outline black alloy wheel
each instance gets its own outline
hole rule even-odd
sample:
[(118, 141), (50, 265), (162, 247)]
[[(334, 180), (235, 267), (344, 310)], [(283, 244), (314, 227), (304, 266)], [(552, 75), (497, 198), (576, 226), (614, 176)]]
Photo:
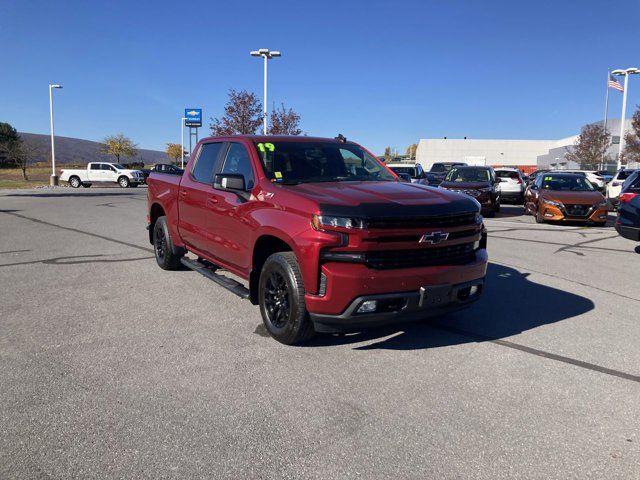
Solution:
[(289, 319), (290, 315), (290, 310), (289, 289), (286, 281), (282, 275), (278, 272), (272, 271), (267, 278), (265, 286), (265, 308), (269, 321), (277, 328), (283, 328)]

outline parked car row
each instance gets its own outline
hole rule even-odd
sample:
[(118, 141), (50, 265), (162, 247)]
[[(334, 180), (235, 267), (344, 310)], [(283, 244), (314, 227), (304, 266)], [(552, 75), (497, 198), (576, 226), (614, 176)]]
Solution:
[(71, 187), (76, 188), (82, 187), (89, 188), (95, 183), (103, 184), (108, 183), (116, 183), (122, 188), (135, 187), (145, 183), (151, 172), (181, 175), (183, 170), (172, 164), (156, 164), (150, 169), (129, 169), (122, 165), (116, 163), (100, 162), (90, 162), (85, 169), (65, 169), (61, 170), (60, 179), (68, 183)]

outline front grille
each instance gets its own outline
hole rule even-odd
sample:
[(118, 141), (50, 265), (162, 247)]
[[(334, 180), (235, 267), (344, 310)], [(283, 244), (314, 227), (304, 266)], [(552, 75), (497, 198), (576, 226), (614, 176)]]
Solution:
[[(372, 243), (380, 243), (403, 242), (413, 242), (418, 243), (424, 233), (411, 235), (381, 236), (363, 238), (363, 242)], [(479, 230), (474, 228), (466, 230), (453, 232), (449, 232), (448, 240), (451, 240), (474, 236), (480, 234)]]
[(364, 256), (364, 263), (370, 268), (380, 270), (432, 266), (455, 265), (460, 265), (468, 263), (474, 260), (475, 256), (473, 243), (462, 244), (443, 247), (403, 250), (392, 250), (374, 251), (366, 252)]
[(570, 216), (583, 216), (583, 217), (588, 215), (591, 208), (591, 205), (584, 205), (572, 204), (568, 205), (566, 204), (564, 205), (566, 213)]
[(469, 225), (475, 224), (476, 220), (476, 212), (442, 216), (420, 217), (404, 217), (382, 218), (372, 219), (367, 222), (368, 228), (372, 229), (379, 228), (418, 228), (441, 227), (449, 227)]

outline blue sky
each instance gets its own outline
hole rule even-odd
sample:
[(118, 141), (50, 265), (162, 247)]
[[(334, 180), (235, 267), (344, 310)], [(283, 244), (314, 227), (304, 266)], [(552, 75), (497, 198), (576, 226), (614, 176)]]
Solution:
[[(179, 119), (184, 107), (203, 107), (205, 119), (221, 114), (229, 88), (253, 90), (262, 98), (262, 63), (247, 52), (259, 48), (281, 49), (283, 57), (270, 62), (269, 102), (283, 103), (302, 114), (302, 127), (309, 135), (334, 136), (340, 132), (379, 153), (388, 145), (404, 150), (408, 144), (427, 137), (514, 138), (558, 138), (574, 134), (581, 125), (603, 118), (605, 73), (609, 67), (640, 66), (640, 53), (636, 36), (640, 22), (640, 1), (611, 3), (599, 1), (376, 1), (226, 1), (152, 2), (34, 1), (0, 0), (0, 121), (7, 121), (24, 132), (48, 133), (48, 82), (62, 83), (65, 89), (56, 93), (56, 134), (99, 141), (108, 134), (123, 132), (144, 148), (164, 149), (166, 142), (179, 142)], [(629, 115), (640, 101), (640, 76), (630, 78)], [(621, 93), (612, 90), (610, 116), (620, 116)]]

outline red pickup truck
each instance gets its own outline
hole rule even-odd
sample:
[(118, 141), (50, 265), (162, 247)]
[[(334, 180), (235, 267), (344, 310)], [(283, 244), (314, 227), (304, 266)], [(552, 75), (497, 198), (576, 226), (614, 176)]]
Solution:
[[(264, 323), (272, 337), (285, 344), (296, 344), (308, 339), (316, 332), (341, 332), (442, 314), (468, 306), (480, 297), (487, 268), (486, 234), (478, 202), (466, 195), (399, 181), (396, 175), (363, 147), (340, 136), (335, 139), (286, 136), (233, 136), (204, 138), (196, 146), (181, 177), (152, 172), (148, 180), (148, 231), (159, 267), (169, 270), (186, 265), (259, 306)], [(219, 272), (227, 271), (246, 281), (244, 285)], [(196, 259), (185, 256), (190, 251)]]

